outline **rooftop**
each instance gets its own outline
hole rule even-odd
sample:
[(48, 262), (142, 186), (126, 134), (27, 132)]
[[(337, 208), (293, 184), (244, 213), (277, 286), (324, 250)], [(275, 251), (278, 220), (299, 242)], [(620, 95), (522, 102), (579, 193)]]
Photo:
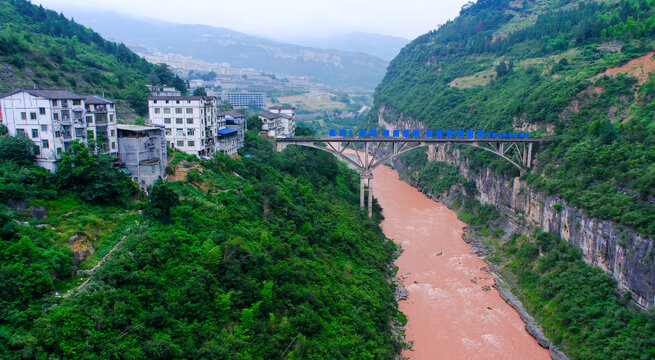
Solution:
[(86, 96), (76, 94), (66, 90), (47, 90), (29, 89), (24, 90), (20, 90), (9, 93), (4, 95), (3, 97), (10, 96), (24, 91), (31, 95), (44, 98), (56, 100), (63, 99), (67, 99), (82, 100), (86, 98)]
[(234, 118), (245, 118), (245, 115), (235, 111), (222, 111), (224, 112), (220, 112), (216, 115), (221, 116), (230, 116)]
[(288, 115), (279, 113), (275, 113), (265, 112), (267, 113), (263, 113), (257, 114), (260, 116), (269, 119), (284, 118), (288, 119), (292, 118)]
[(295, 107), (291, 106), (273, 106), (269, 107), (269, 110), (295, 110)]
[(85, 99), (85, 103), (88, 104), (97, 105), (114, 104), (114, 102), (105, 98), (95, 95), (87, 95)]
[(216, 100), (216, 96), (151, 96), (147, 98), (149, 99), (147, 100)]
[(161, 130), (161, 128), (159, 127), (151, 126), (137, 125), (121, 124), (117, 124), (116, 126), (118, 130), (133, 131), (138, 131), (157, 130)]

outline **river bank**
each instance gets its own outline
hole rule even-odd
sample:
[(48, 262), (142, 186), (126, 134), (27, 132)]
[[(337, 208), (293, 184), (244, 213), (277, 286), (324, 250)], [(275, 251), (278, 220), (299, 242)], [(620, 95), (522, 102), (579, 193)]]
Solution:
[[(473, 252), (463, 238), (465, 224), (457, 219), (457, 215), (445, 206), (433, 201), (408, 184), (400, 181), (397, 173), (389, 167), (380, 167), (374, 171), (375, 178), (374, 193), (383, 209), (385, 219), (381, 225), (386, 235), (402, 246), (403, 251), (395, 263), (398, 268), (397, 276), (407, 290), (407, 299), (399, 302), (399, 309), (406, 315), (408, 320), (405, 330), (407, 340), (414, 343), (412, 349), (403, 351), (402, 356), (411, 359), (549, 359), (549, 354), (525, 329), (525, 325), (517, 312), (499, 294), (493, 274), (489, 273), (487, 264)], [(404, 295), (400, 289), (400, 298)]]

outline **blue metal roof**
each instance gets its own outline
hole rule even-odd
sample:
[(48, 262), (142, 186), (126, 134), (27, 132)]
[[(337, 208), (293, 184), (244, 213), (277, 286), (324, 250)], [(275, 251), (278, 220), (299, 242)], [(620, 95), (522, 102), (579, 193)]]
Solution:
[(222, 129), (218, 130), (218, 134), (229, 134), (237, 132), (239, 130), (233, 129), (229, 129), (225, 128), (227, 129)]

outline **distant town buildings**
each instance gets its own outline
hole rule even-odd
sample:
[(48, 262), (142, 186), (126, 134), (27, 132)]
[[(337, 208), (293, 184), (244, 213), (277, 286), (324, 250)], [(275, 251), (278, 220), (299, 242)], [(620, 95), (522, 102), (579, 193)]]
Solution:
[(25, 134), (39, 147), (35, 158), (37, 164), (51, 171), (56, 171), (56, 161), (61, 153), (70, 150), (71, 141), (77, 140), (88, 145), (93, 141), (97, 146), (98, 151), (115, 154), (118, 152), (116, 125), (117, 121), (115, 105), (113, 101), (94, 95), (80, 95), (64, 90), (21, 90), (3, 96), (0, 100), (0, 107), (3, 113), (3, 123), (7, 126), (9, 135)]
[(166, 178), (165, 170), (167, 165), (167, 152), (166, 141), (163, 127), (117, 124), (119, 149), (118, 154), (121, 161), (129, 172), (129, 176), (143, 188), (152, 185), (159, 177)]
[(260, 108), (264, 107), (265, 103), (266, 95), (264, 92), (237, 92), (223, 91), (221, 94), (221, 100), (229, 102), (232, 106), (237, 107), (247, 107), (252, 106)]

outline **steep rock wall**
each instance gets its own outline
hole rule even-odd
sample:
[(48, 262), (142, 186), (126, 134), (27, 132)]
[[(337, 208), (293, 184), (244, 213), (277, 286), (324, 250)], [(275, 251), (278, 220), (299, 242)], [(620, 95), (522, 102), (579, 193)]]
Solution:
[[(560, 198), (545, 195), (530, 188), (526, 182), (517, 177), (513, 178), (501, 176), (488, 167), (475, 172), (469, 167), (468, 160), (462, 157), (458, 148), (440, 145), (428, 147), (428, 159), (432, 161), (441, 161), (458, 166), (460, 173), (468, 179), (474, 181), (478, 190), (477, 199), (482, 203), (495, 205), (504, 218), (503, 228), (507, 233), (532, 231), (537, 228), (556, 234), (577, 247), (582, 251), (585, 261), (602, 269), (617, 280), (619, 287), (632, 293), (633, 300), (643, 307), (655, 307), (655, 240), (642, 237), (630, 229), (623, 228), (611, 221), (600, 220), (589, 216), (583, 211), (568, 205)], [(379, 124), (388, 128), (423, 128), (419, 122), (411, 118), (407, 119), (385, 108), (380, 108), (378, 115)], [(561, 211), (555, 208), (555, 204), (561, 205)]]

